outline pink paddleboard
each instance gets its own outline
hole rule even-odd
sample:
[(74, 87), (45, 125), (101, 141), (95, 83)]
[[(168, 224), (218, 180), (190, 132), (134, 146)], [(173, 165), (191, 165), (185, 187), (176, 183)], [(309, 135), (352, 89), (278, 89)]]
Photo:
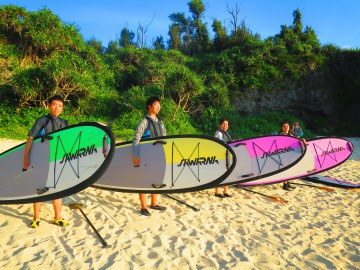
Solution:
[(307, 150), (304, 157), (294, 166), (283, 172), (249, 182), (238, 184), (242, 186), (249, 186), (273, 184), (311, 175), (328, 170), (337, 166), (344, 162), (349, 158), (353, 151), (353, 144), (345, 139), (339, 138), (319, 138), (307, 142)]
[(266, 136), (237, 141), (230, 143), (229, 145), (235, 153), (237, 160), (237, 164), (232, 172), (219, 186), (223, 186), (236, 183), (242, 183), (251, 181), (278, 173), (286, 170), (290, 168), (300, 161), (305, 154), (306, 148), (302, 141), (294, 137), (277, 135), (273, 136)]

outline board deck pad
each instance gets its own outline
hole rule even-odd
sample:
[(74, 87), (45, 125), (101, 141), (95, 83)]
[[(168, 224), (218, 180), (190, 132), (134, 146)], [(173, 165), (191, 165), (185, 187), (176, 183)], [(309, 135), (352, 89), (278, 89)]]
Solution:
[(286, 170), (301, 160), (305, 153), (306, 148), (302, 141), (294, 137), (278, 135), (271, 135), (236, 141), (229, 144), (235, 152), (237, 159), (237, 165), (232, 172), (219, 186), (223, 186), (237, 183), (248, 182)]
[(323, 184), (332, 186), (336, 187), (349, 188), (360, 188), (360, 183), (356, 183), (350, 182), (343, 180), (317, 174), (316, 175), (306, 176), (308, 177), (303, 177), (302, 180), (304, 180), (319, 184)]
[(64, 128), (48, 134), (42, 137), (38, 137), (34, 138), (32, 148), (30, 154), (30, 167), (25, 171), (22, 169), (24, 150), (26, 143), (21, 144), (10, 149), (0, 154), (0, 204), (12, 204), (38, 202), (60, 198), (76, 193), (94, 183), (106, 169), (109, 165), (114, 153), (115, 145), (113, 134), (107, 126), (94, 122), (86, 122)]
[(254, 181), (238, 184), (242, 186), (249, 186), (273, 184), (291, 180), (293, 179), (305, 177), (325, 171), (335, 167), (343, 163), (349, 158), (353, 151), (353, 146), (351, 142), (341, 138), (320, 138), (307, 141), (307, 150), (304, 157), (294, 166), (282, 172), (266, 177), (258, 179)]
[(93, 186), (99, 188), (124, 192), (141, 193), (152, 193), (156, 194), (165, 193), (180, 193), (200, 190), (214, 187), (218, 184), (230, 174), (236, 164), (236, 158), (232, 149), (227, 145), (221, 141), (213, 137), (198, 135), (179, 135), (175, 136), (165, 136), (144, 140), (140, 142), (140, 167), (133, 167), (133, 150), (131, 141), (117, 144), (113, 160), (105, 173)]

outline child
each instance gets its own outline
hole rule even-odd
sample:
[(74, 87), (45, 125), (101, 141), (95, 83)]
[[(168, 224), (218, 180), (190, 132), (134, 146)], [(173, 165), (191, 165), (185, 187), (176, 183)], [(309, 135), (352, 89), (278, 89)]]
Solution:
[[(166, 130), (162, 122), (157, 118), (157, 114), (158, 114), (161, 108), (160, 101), (158, 98), (153, 96), (148, 99), (146, 103), (148, 113), (139, 124), (136, 130), (133, 141), (133, 163), (134, 167), (139, 167), (141, 163), (140, 160), (140, 140), (143, 138), (150, 138), (166, 135)], [(152, 214), (147, 210), (146, 201), (146, 194), (139, 194), (141, 205), (141, 210), (140, 212), (142, 215), (149, 216)], [(157, 194), (151, 194), (151, 209), (163, 211), (166, 210), (166, 207), (157, 205)]]
[[(59, 115), (62, 113), (64, 105), (64, 99), (59, 95), (54, 95), (53, 97), (49, 98), (48, 102), (49, 114), (41, 117), (37, 119), (29, 133), (28, 136), (24, 152), (23, 169), (26, 171), (30, 164), (31, 164), (29, 156), (31, 150), (34, 137), (52, 132), (67, 126), (68, 124), (66, 120), (60, 118)], [(69, 223), (62, 219), (61, 216), (62, 198), (60, 198), (53, 200), (53, 204), (55, 215), (52, 223), (64, 227)], [(40, 219), (39, 215), (42, 203), (41, 202), (33, 203), (34, 215), (33, 219), (29, 226), (32, 228), (37, 228), (40, 223)]]
[[(226, 143), (228, 143), (232, 141), (230, 134), (227, 132), (229, 125), (229, 123), (227, 119), (223, 118), (224, 119), (220, 119), (219, 124), (219, 129), (216, 131), (215, 136), (217, 138), (221, 140)], [(215, 190), (215, 196), (221, 198), (227, 197), (231, 197), (233, 196), (228, 193), (228, 186), (224, 186), (223, 193), (224, 194), (219, 193), (219, 187), (216, 187)]]
[[(289, 122), (283, 122), (281, 128), (281, 130), (279, 134), (282, 135), (288, 136), (292, 136), (291, 132), (290, 131), (290, 127)], [(293, 189), (295, 189), (295, 187), (290, 185), (290, 182), (284, 182), (283, 185), (283, 189), (289, 191)]]

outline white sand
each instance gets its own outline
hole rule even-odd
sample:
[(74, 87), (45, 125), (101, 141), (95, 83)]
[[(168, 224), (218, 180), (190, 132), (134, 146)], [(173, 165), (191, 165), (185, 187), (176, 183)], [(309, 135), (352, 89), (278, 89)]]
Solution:
[[(312, 187), (298, 186), (293, 192), (286, 192), (277, 185), (252, 188), (252, 190), (288, 200), (288, 203), (280, 204), (262, 196), (234, 188), (229, 189), (236, 196), (232, 198), (219, 199), (213, 196), (213, 189), (199, 192), (173, 195), (201, 209), (199, 213), (164, 196), (159, 196), (159, 204), (167, 206), (167, 210), (162, 213), (150, 209), (152, 217), (144, 217), (139, 214), (139, 200), (137, 194), (119, 193), (88, 188), (80, 193), (64, 198), (62, 216), (72, 224), (63, 228), (50, 224), (53, 214), (51, 202), (46, 202), (42, 208), (40, 229), (29, 229), (28, 225), (33, 213), (31, 204), (21, 205), (0, 205), (0, 269), (174, 269), (360, 269), (360, 193), (338, 188), (331, 192)], [(348, 138), (355, 145), (355, 151), (348, 161), (324, 174), (354, 182), (360, 183), (360, 140), (356, 138)], [(83, 210), (105, 240), (112, 248), (104, 249), (98, 237), (78, 210), (70, 210), (67, 205), (75, 202), (84, 204)], [(21, 142), (11, 140), (0, 140), (0, 152)]]

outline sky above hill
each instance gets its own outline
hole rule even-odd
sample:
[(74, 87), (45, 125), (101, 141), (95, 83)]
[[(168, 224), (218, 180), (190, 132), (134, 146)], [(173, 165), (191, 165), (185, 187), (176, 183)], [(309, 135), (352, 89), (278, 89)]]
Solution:
[[(279, 34), (282, 25), (290, 26), (293, 22), (293, 11), (297, 9), (301, 10), (303, 26), (309, 26), (314, 29), (321, 44), (332, 44), (342, 48), (360, 48), (360, 21), (357, 14), (360, 9), (360, 0), (254, 0), (248, 1), (242, 0), (203, 0), (206, 9), (203, 19), (207, 24), (209, 32), (213, 36), (212, 25), (213, 18), (221, 21), (227, 29), (231, 29), (231, 16), (227, 9), (235, 10), (237, 4), (239, 11), (239, 22), (244, 20), (247, 27), (254, 33), (258, 33), (262, 39)], [(35, 11), (47, 7), (64, 22), (77, 25), (85, 40), (94, 38), (102, 42), (103, 46), (107, 46), (108, 42), (119, 38), (121, 30), (125, 27), (136, 33), (139, 24), (143, 26), (148, 25), (148, 31), (146, 35), (146, 42), (149, 47), (155, 37), (162, 35), (165, 41), (169, 40), (168, 32), (171, 22), (168, 15), (178, 12), (185, 13), (186, 17), (190, 16), (188, 4), (191, 0), (136, 0), (132, 1), (118, 0), (63, 0), (59, 1), (53, 0), (44, 1), (38, 0), (1, 0), (0, 5), (6, 5), (11, 4), (21, 6), (30, 11)]]

